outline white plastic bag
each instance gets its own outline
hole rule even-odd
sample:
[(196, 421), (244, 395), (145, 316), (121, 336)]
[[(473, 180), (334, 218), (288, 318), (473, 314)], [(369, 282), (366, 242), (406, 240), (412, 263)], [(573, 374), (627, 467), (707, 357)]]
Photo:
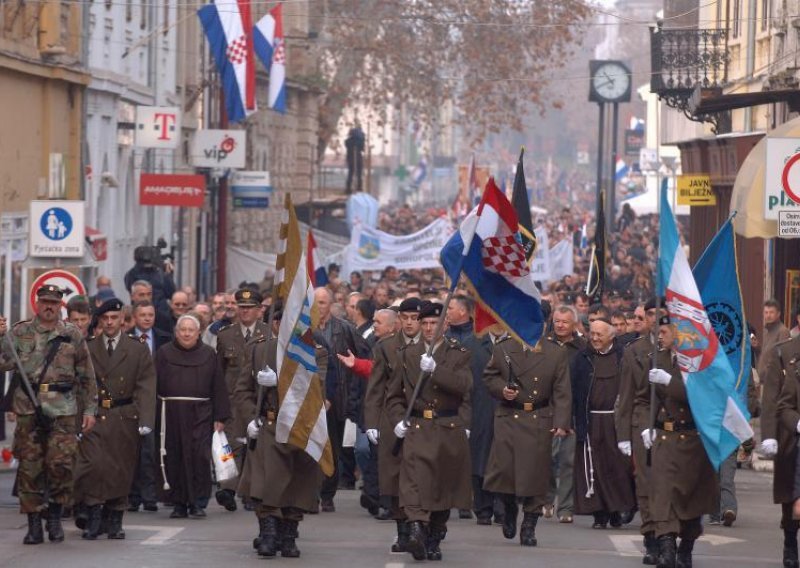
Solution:
[(238, 469), (236, 465), (231, 447), (224, 432), (220, 432), (214, 431), (212, 438), (212, 455), (216, 476), (216, 481), (219, 482), (230, 480), (238, 476)]
[(346, 447), (351, 448), (355, 446), (356, 440), (356, 424), (349, 419), (346, 419), (343, 435), (342, 447)]

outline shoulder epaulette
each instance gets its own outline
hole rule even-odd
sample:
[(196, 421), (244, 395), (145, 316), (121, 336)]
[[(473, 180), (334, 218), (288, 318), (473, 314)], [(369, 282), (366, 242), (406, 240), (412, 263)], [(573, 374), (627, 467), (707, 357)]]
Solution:
[(794, 338), (790, 337), (775, 343), (775, 346), (781, 345), (791, 342)]
[(644, 336), (641, 336), (641, 335), (629, 341), (625, 344), (625, 347), (630, 346), (634, 344), (643, 339), (644, 339)]
[(396, 337), (397, 332), (392, 332), (392, 333), (384, 337), (379, 339), (376, 343), (377, 344), (383, 343), (387, 341)]
[(91, 335), (86, 338), (86, 341), (89, 342), (94, 340), (98, 337), (95, 335)]
[(231, 329), (235, 326), (234, 325), (233, 323), (230, 323), (219, 328), (217, 332), (218, 335), (224, 331), (230, 329)]

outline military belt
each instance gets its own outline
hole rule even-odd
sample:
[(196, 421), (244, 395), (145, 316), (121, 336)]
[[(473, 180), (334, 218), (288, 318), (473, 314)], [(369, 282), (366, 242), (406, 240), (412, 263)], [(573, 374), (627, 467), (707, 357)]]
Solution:
[(525, 411), (526, 412), (531, 412), (539, 410), (549, 405), (549, 399), (543, 399), (543, 400), (532, 402), (520, 402), (515, 400), (513, 401), (503, 401), (503, 406)]
[(109, 409), (129, 405), (134, 402), (134, 397), (126, 397), (128, 398), (111, 399), (107, 398), (100, 401), (100, 406), (105, 409)]
[(43, 383), (38, 385), (38, 389), (40, 393), (45, 393), (54, 392), (65, 393), (69, 392), (74, 388), (74, 384), (70, 382), (58, 382), (54, 383)]
[(656, 421), (656, 428), (664, 431), (671, 432), (679, 432), (692, 431), (696, 430), (696, 424), (692, 421), (674, 422), (676, 421)]
[(436, 418), (445, 418), (454, 417), (458, 416), (458, 410), (443, 410), (425, 409), (421, 411), (416, 410), (411, 413), (411, 417), (421, 418), (430, 420)]

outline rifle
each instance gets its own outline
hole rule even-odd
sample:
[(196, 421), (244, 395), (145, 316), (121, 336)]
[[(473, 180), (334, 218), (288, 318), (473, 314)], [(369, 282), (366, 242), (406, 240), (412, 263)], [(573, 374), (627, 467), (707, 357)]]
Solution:
[(508, 380), (507, 381), (506, 388), (510, 390), (518, 391), (520, 387), (520, 383), (514, 370), (509, 356), (503, 348), (498, 345), (498, 346), (502, 353), (509, 370)]
[[(257, 384), (257, 398), (254, 421), (255, 419), (261, 426), (261, 411), (265, 395), (264, 389), (265, 388)], [(270, 305), (267, 324), (267, 349), (269, 352), (269, 341), (272, 336), (272, 327), (274, 322), (276, 297), (273, 295), (273, 300)], [(257, 438), (248, 438), (248, 450), (252, 451), (256, 449), (257, 445)], [(259, 371), (255, 371), (255, 350), (253, 351), (252, 366), (253, 371), (257, 373)]]

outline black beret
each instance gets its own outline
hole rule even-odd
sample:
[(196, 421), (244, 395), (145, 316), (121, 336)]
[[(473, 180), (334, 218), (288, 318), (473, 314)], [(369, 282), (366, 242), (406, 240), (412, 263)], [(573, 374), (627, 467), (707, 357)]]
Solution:
[(106, 301), (95, 311), (95, 315), (99, 317), (108, 312), (117, 311), (121, 311), (123, 307), (122, 301), (116, 298), (113, 298)]
[(238, 306), (256, 306), (261, 305), (262, 299), (259, 292), (248, 288), (241, 288), (235, 292), (235, 300)]
[(659, 319), (659, 325), (670, 325), (671, 321), (670, 316), (667, 314), (663, 314)]
[(400, 304), (398, 310), (400, 312), (420, 312), (420, 309), (422, 302), (419, 298), (415, 297), (411, 297), (403, 300)]
[(436, 302), (425, 301), (427, 302), (423, 302), (420, 308), (420, 319), (435, 317), (437, 318), (441, 316), (443, 309), (443, 304)]
[[(651, 297), (646, 303), (644, 307), (646, 311), (656, 308), (656, 297)], [(666, 297), (661, 297), (659, 301), (660, 306), (663, 308), (666, 303)]]
[(38, 289), (36, 294), (38, 298), (45, 298), (52, 299), (60, 301), (63, 297), (63, 291), (58, 287), (54, 285), (43, 285)]

